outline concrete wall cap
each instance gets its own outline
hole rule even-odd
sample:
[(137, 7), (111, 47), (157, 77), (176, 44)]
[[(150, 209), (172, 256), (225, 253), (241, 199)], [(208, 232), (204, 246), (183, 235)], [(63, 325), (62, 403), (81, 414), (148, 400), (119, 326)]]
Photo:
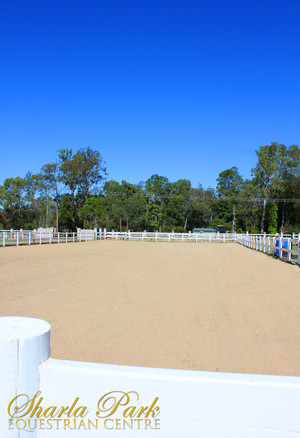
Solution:
[(12, 341), (28, 339), (40, 336), (46, 333), (51, 330), (51, 325), (47, 322), (43, 320), (35, 318), (22, 317), (14, 316), (6, 316), (4, 317), (0, 317), (0, 342), (10, 342)]

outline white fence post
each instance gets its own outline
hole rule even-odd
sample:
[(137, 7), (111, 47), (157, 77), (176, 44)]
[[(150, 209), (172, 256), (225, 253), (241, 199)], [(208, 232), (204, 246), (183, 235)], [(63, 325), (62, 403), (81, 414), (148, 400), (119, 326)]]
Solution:
[(291, 261), (291, 257), (292, 243), (292, 239), (290, 238), (288, 238), (287, 243), (287, 250), (288, 248), (287, 256), (287, 260), (290, 261)]
[(7, 246), (6, 245), (6, 234), (7, 233), (3, 232), (3, 247)]
[[(0, 436), (13, 438), (30, 436), (32, 438), (37, 437), (37, 431), (26, 432), (16, 429), (8, 430), (8, 406), (10, 401), (18, 395), (23, 394), (34, 395), (39, 389), (39, 365), (50, 357), (50, 324), (39, 319), (20, 317), (0, 317), (0, 352), (1, 362), (0, 385)], [(12, 411), (18, 402), (12, 404)]]
[(75, 242), (75, 232), (73, 232), (73, 242)]
[(281, 260), (282, 258), (282, 248), (283, 248), (282, 244), (283, 242), (282, 237), (280, 237), (279, 242), (279, 256)]

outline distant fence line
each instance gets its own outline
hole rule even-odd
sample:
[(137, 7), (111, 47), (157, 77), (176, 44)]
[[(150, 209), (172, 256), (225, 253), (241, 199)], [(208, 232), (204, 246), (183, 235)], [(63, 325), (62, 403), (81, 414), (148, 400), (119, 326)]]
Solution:
[(168, 242), (217, 242), (221, 243), (232, 242), (236, 242), (251, 249), (263, 252), (267, 254), (276, 255), (281, 259), (291, 262), (297, 262), (300, 266), (300, 234), (286, 234), (279, 236), (268, 234), (253, 234), (221, 233), (217, 232), (213, 233), (177, 233), (147, 232), (130, 232), (132, 231), (122, 232), (108, 231), (102, 228), (96, 229), (86, 230), (78, 229), (77, 232), (64, 232), (48, 231), (44, 228), (42, 231), (28, 230), (0, 230), (0, 246), (12, 246), (76, 242), (80, 242), (94, 240), (114, 240)]
[(60, 243), (77, 242), (93, 240), (126, 240), (130, 241), (134, 240), (159, 242), (157, 241), (198, 242), (221, 242), (236, 241), (237, 234), (207, 233), (178, 233), (142, 232), (115, 232), (113, 231), (109, 232), (102, 228), (91, 230), (79, 230), (76, 232), (59, 232), (51, 231), (13, 230), (0, 230), (0, 246), (18, 245), (26, 245), (52, 243)]

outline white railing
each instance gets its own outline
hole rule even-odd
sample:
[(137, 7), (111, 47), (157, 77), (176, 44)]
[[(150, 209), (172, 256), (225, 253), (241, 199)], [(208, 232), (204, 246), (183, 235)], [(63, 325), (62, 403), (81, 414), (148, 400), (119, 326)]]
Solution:
[(260, 235), (238, 235), (237, 242), (251, 249), (263, 252), (263, 253), (270, 254), (274, 256), (278, 256), (280, 259), (292, 262), (292, 261), (297, 262), (300, 266), (300, 235), (291, 237), (266, 235)]
[(0, 230), (0, 246), (18, 246), (22, 245), (45, 244), (59, 243), (78, 242), (87, 241), (91, 240), (95, 240), (99, 238), (99, 233), (82, 230), (78, 232), (40, 232), (24, 230), (8, 230)]
[(23, 230), (0, 230), (0, 246), (41, 244), (50, 243), (56, 243), (79, 242), (93, 240), (132, 240), (164, 242), (228, 242), (236, 241), (238, 234), (212, 233), (172, 233), (146, 232), (107, 232), (105, 229), (93, 230), (79, 230), (73, 233), (63, 232), (52, 232), (42, 231), (42, 232)]
[(291, 262), (297, 262), (300, 266), (300, 250), (299, 248), (300, 234), (284, 234), (279, 237), (269, 234), (258, 234), (214, 233), (183, 233), (145, 232), (120, 232), (110, 231), (100, 228), (101, 229), (85, 230), (78, 229), (77, 232), (56, 232), (44, 231), (40, 232), (27, 230), (0, 230), (0, 246), (43, 244), (63, 243), (74, 242), (81, 242), (93, 240), (117, 240), (140, 241), (165, 242), (219, 242), (223, 243), (230, 242), (237, 242), (249, 248), (269, 254), (276, 255), (281, 259)]
[(222, 242), (235, 241), (237, 236), (236, 234), (216, 233), (176, 233), (154, 232), (129, 232), (107, 232), (104, 228), (103, 235), (103, 239), (126, 240), (154, 241), (175, 242)]
[(300, 433), (299, 411), (300, 401), (300, 377), (277, 376), (195, 371), (112, 365), (50, 359), (50, 325), (44, 321), (31, 318), (13, 317), (1, 317), (0, 322), (0, 355), (1, 359), (0, 378), (0, 438), (42, 438), (46, 437), (63, 438), (84, 437), (99, 438), (131, 437), (176, 438), (247, 438), (279, 438), (298, 437)]

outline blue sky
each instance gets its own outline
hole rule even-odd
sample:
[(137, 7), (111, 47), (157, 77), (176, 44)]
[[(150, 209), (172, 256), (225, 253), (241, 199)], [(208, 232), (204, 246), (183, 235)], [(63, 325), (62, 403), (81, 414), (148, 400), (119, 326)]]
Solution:
[(194, 186), (214, 187), (219, 172), (236, 165), (244, 177), (249, 177), (256, 160), (255, 149), (274, 141), (288, 145), (300, 143), (300, 0), (269, 1), (213, 0), (201, 1), (153, 0), (149, 1), (53, 0), (0, 0), (1, 55), (0, 86), (0, 184), (7, 177), (24, 176), (28, 170), (38, 172), (42, 165), (56, 160), (58, 149), (90, 146), (100, 151), (107, 164), (109, 178), (137, 183), (157, 173), (174, 181), (180, 178), (189, 178)]

